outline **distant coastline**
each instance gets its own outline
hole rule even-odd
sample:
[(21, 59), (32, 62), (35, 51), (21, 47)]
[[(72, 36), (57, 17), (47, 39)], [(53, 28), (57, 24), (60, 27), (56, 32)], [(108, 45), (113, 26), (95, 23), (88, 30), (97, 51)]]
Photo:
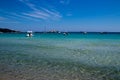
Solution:
[[(67, 31), (69, 32), (61, 31), (62, 32), (58, 31), (34, 31), (34, 33), (74, 33), (87, 34), (120, 34), (120, 32), (106, 32), (108, 31), (104, 32), (100, 32), (88, 31), (89, 32), (85, 31)], [(0, 28), (0, 33), (27, 33), (25, 32), (19, 31), (6, 28)]]
[(6, 28), (0, 28), (0, 33), (17, 33), (21, 31), (18, 31)]
[(66, 33), (79, 34), (77, 33), (82, 34), (120, 34), (120, 32), (88, 32), (80, 31), (76, 32), (72, 31), (74, 32), (68, 31), (69, 32), (61, 31), (60, 33), (58, 32), (46, 32), (42, 31), (40, 32), (33, 32), (36, 33), (56, 33), (61, 34), (62, 33)]

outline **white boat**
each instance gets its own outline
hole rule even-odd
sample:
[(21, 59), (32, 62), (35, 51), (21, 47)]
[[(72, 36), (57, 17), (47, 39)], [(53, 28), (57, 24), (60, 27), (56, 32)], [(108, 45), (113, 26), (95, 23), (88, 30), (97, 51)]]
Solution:
[(27, 31), (27, 35), (25, 36), (29, 37), (32, 37), (33, 36), (32, 31)]

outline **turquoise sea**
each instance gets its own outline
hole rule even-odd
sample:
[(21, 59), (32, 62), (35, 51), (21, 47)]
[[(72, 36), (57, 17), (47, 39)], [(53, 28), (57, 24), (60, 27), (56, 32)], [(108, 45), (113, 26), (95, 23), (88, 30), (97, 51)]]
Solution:
[(34, 33), (34, 37), (26, 37), (26, 33), (1, 33), (0, 36), (0, 80), (120, 80), (120, 34), (86, 34), (74, 33), (70, 33), (67, 35), (51, 33)]

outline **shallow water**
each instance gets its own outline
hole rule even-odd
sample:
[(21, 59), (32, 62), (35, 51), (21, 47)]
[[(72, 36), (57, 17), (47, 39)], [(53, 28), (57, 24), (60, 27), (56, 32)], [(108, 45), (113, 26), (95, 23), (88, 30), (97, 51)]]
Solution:
[(65, 36), (61, 34), (42, 34), (36, 33), (35, 32), (34, 37), (29, 38), (24, 36), (27, 34), (14, 34), (10, 33), (12, 34), (0, 34), (0, 79), (7, 80), (36, 80), (119, 80), (120, 78), (120, 34), (89, 34), (83, 35), (85, 34), (76, 34), (72, 33), (66, 36)]

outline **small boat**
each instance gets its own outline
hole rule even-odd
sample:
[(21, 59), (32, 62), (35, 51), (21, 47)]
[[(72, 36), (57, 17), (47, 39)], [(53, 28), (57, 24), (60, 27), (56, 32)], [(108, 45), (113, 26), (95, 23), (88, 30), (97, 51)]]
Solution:
[(87, 34), (87, 32), (82, 32), (85, 34)]
[(64, 32), (63, 35), (68, 35), (68, 33), (66, 32)]
[(33, 36), (32, 31), (27, 31), (27, 35), (25, 36), (29, 37), (32, 37)]
[(62, 32), (58, 31), (59, 34)]

